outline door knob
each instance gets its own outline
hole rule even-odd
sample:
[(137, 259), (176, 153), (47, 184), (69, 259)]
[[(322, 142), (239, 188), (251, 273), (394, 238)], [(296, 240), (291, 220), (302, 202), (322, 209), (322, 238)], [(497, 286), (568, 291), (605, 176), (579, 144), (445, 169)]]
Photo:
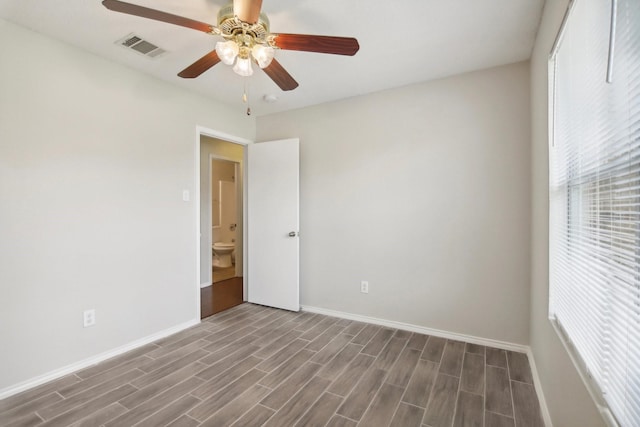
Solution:
[(288, 236), (291, 237), (296, 237), (297, 233), (298, 232), (292, 231), (288, 233)]

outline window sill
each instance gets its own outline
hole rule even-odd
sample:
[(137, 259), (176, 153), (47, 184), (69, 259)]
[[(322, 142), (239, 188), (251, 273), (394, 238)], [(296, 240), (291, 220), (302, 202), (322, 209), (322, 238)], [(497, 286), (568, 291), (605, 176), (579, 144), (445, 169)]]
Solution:
[(570, 340), (566, 336), (561, 325), (557, 321), (553, 316), (548, 318), (559, 339), (563, 345), (586, 388), (589, 394), (593, 400), (605, 423), (609, 427), (620, 427), (620, 426), (603, 397), (599, 387), (592, 378)]

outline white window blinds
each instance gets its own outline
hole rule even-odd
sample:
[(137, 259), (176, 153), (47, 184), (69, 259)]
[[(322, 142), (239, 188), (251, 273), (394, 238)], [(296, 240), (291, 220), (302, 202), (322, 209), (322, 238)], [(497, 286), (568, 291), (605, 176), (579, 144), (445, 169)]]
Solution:
[[(640, 426), (640, 99), (640, 0), (614, 0), (614, 9), (611, 0), (575, 0), (557, 50), (551, 60), (553, 88), (552, 143), (550, 147), (550, 315), (557, 322), (599, 389), (603, 400), (621, 426)], [(612, 67), (612, 83), (606, 82), (608, 65)], [(614, 22), (614, 44), (610, 43), (610, 30)]]

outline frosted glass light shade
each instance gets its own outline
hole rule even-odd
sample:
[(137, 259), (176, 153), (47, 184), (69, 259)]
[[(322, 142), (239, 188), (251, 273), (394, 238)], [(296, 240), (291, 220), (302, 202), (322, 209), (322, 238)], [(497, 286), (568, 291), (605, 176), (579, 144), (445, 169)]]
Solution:
[(239, 51), (239, 46), (232, 40), (223, 42), (217, 42), (215, 50), (219, 57), (222, 62), (228, 65), (232, 65)]
[(261, 68), (265, 68), (269, 66), (274, 57), (274, 53), (275, 53), (273, 48), (269, 46), (264, 46), (257, 43), (252, 49), (252, 55), (255, 59), (260, 67)]
[(236, 63), (233, 68), (233, 71), (242, 76), (245, 77), (251, 76), (253, 73), (253, 71), (250, 58), (244, 58), (238, 57)]

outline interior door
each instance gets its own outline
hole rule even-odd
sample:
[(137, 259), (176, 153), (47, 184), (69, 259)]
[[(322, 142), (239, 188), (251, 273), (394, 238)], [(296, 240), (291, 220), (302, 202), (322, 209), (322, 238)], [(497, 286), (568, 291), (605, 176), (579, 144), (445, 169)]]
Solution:
[(247, 145), (247, 184), (248, 204), (247, 208), (248, 236), (247, 260), (248, 290), (247, 298), (249, 302), (295, 311), (299, 310), (299, 139), (289, 139)]

